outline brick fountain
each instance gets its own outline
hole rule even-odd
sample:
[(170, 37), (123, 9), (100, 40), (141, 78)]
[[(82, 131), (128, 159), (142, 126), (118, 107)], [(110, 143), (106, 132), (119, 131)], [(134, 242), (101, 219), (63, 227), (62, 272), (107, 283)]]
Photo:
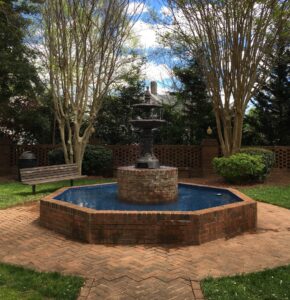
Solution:
[[(161, 106), (157, 104), (153, 104), (151, 100), (151, 94), (148, 87), (145, 96), (144, 103), (133, 105), (133, 118), (130, 123), (136, 128), (141, 131), (140, 156), (134, 166), (119, 167), (117, 171), (118, 191), (118, 198), (122, 201), (134, 203), (163, 203), (176, 201), (178, 196), (178, 168), (161, 166), (153, 151), (153, 130), (163, 125), (166, 121), (162, 119), (162, 113)], [(151, 85), (151, 89), (156, 83), (152, 81)]]
[(178, 173), (177, 168), (161, 166), (153, 151), (153, 130), (164, 124), (160, 105), (152, 103), (151, 99), (156, 94), (146, 91), (144, 103), (133, 106), (133, 112), (132, 125), (141, 131), (140, 156), (134, 166), (120, 167), (117, 172), (118, 183), (102, 184), (61, 189), (41, 199), (40, 204), (40, 225), (65, 235), (69, 237), (90, 243), (105, 244), (200, 244), (220, 238), (228, 238), (249, 231), (255, 230), (257, 223), (257, 206), (256, 202), (234, 189), (229, 189), (178, 183)]

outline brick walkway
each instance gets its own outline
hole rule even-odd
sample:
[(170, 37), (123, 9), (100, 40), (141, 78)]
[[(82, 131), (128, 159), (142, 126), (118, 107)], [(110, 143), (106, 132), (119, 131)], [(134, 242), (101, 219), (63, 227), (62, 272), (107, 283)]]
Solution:
[(24, 266), (43, 271), (56, 271), (66, 274), (78, 274), (87, 278), (86, 284), (81, 293), (80, 299), (197, 299), (203, 299), (198, 281), (207, 276), (220, 276), (253, 271), (269, 268), (290, 263), (290, 210), (259, 203), (258, 208), (259, 230), (254, 234), (247, 234), (227, 240), (218, 240), (199, 246), (175, 247), (147, 246), (109, 246), (84, 244), (69, 240), (60, 235), (40, 227), (38, 223), (38, 204), (12, 208), (0, 211), (0, 261)]

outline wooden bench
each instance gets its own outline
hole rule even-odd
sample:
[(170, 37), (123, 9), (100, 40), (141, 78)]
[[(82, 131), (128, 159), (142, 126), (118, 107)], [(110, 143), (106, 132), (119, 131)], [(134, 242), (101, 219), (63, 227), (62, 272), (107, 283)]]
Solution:
[(40, 167), (26, 168), (20, 169), (21, 182), (25, 184), (32, 185), (32, 191), (34, 195), (36, 191), (36, 184), (39, 184), (59, 181), (66, 180), (70, 180), (71, 187), (73, 184), (73, 180), (87, 177), (88, 176), (83, 176), (79, 174), (77, 164), (65, 164), (61, 165), (56, 165)]

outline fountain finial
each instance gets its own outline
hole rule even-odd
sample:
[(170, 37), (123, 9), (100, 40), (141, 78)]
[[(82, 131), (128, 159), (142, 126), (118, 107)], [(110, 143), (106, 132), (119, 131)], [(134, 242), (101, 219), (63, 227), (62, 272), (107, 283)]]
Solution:
[(149, 87), (147, 86), (144, 97), (145, 103), (150, 103), (151, 101), (151, 94), (149, 90)]

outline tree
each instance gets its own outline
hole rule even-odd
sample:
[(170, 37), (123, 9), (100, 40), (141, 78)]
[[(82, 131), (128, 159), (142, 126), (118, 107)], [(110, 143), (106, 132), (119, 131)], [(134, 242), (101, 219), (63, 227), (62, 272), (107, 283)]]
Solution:
[[(45, 44), (47, 52), (49, 74), (55, 113), (59, 128), (66, 163), (77, 163), (81, 173), (81, 164), (86, 146), (94, 130), (95, 121), (106, 95), (113, 83), (117, 80), (121, 73), (121, 68), (133, 59), (124, 46), (130, 35), (130, 30), (136, 20), (136, 13), (129, 11), (129, 0), (121, 0), (99, 1), (89, 0), (85, 1), (79, 0), (46, 0), (43, 6), (43, 13)], [(140, 8), (135, 5), (136, 12)]]
[(113, 92), (113, 93), (106, 98), (97, 118), (95, 125), (96, 132), (94, 136), (108, 144), (131, 144), (132, 142), (136, 142), (136, 135), (130, 122), (132, 111), (132, 105), (136, 104), (141, 102), (144, 92), (145, 84), (140, 78), (140, 69), (135, 73), (125, 76), (124, 80)]
[[(44, 91), (44, 87), (38, 75), (38, 71), (32, 61), (35, 56), (35, 52), (28, 46), (25, 41), (30, 23), (30, 19), (26, 16), (34, 15), (35, 11), (33, 7), (29, 5), (29, 1), (23, 2), (8, 0), (0, 1), (0, 103), (1, 107), (0, 114), (0, 131), (4, 134), (9, 135), (15, 141), (35, 141), (41, 136), (48, 136), (44, 133), (37, 135), (37, 131), (47, 122), (47, 113), (42, 119), (36, 114), (32, 114), (35, 110), (44, 108), (41, 102)], [(33, 115), (34, 124), (32, 124), (32, 120), (29, 118)], [(35, 121), (37, 116), (39, 123)]]
[(22, 97), (13, 97), (5, 107), (3, 114), (5, 117), (0, 123), (2, 133), (10, 138), (14, 143), (33, 144), (39, 143), (42, 144), (50, 144), (52, 140), (53, 120), (53, 112), (50, 105), (51, 100), (49, 95), (43, 95), (39, 100), (33, 99), (29, 99)]
[(250, 100), (265, 81), (268, 75), (270, 67), (273, 63), (271, 59), (273, 46), (275, 42), (282, 23), (288, 17), (285, 11), (290, 2), (271, 0), (260, 1), (250, 0), (230, 0), (226, 1), (198, 0), (169, 0), (169, 7), (171, 11), (171, 18), (169, 18), (171, 29), (175, 37), (174, 42), (179, 42), (188, 49), (188, 54), (198, 59), (206, 80), (207, 88), (210, 93), (214, 109), (218, 134), (223, 154), (227, 156), (238, 151), (241, 147), (243, 120), (246, 108)]
[(196, 60), (186, 61), (186, 65), (175, 67), (173, 69), (174, 74), (181, 84), (180, 86), (174, 94), (176, 101), (174, 104), (163, 104), (164, 110), (164, 117), (168, 123), (160, 129), (157, 142), (161, 143), (178, 144), (201, 144), (202, 139), (206, 137), (206, 131), (209, 125), (211, 128), (215, 127), (215, 122), (211, 103), (201, 71), (201, 68)]
[(248, 143), (267, 145), (290, 145), (290, 135), (289, 131), (290, 121), (290, 83), (289, 79), (290, 75), (290, 44), (289, 23), (283, 34), (279, 35), (279, 38), (275, 47), (277, 55), (276, 63), (272, 69), (271, 73), (266, 83), (260, 91), (257, 96), (252, 99), (253, 108), (251, 110), (245, 117), (245, 130), (244, 142), (250, 144)]
[(215, 127), (213, 111), (210, 99), (208, 93), (204, 78), (202, 75), (201, 68), (196, 59), (189, 62), (188, 67), (182, 68), (175, 68), (174, 72), (177, 77), (182, 83), (182, 87), (177, 96), (182, 99), (184, 108), (183, 111), (185, 124), (188, 129), (189, 139), (189, 144), (199, 144), (206, 135), (206, 131), (208, 127), (214, 128)]

